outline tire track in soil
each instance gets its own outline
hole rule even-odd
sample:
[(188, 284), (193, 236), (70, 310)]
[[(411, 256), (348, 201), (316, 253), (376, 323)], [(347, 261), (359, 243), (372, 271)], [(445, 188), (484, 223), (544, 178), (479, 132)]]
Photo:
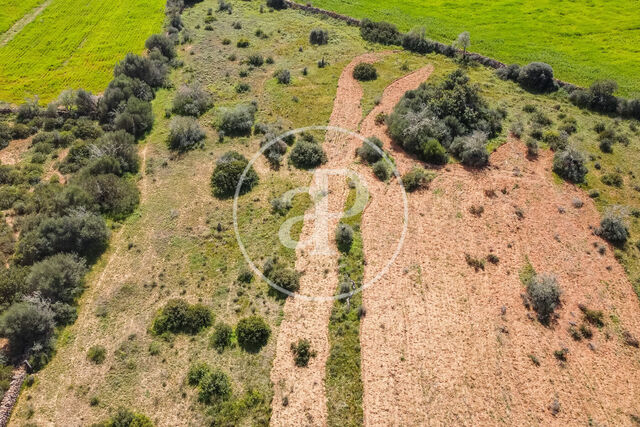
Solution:
[(4, 33), (0, 34), (0, 47), (4, 46), (8, 43), (25, 27), (32, 22), (51, 4), (53, 0), (47, 0), (26, 14)]
[[(585, 341), (575, 343), (566, 332), (569, 322), (580, 322), (579, 302), (618, 316), (622, 327), (638, 337), (640, 330), (640, 310), (633, 289), (610, 247), (605, 255), (597, 255), (592, 243), (607, 244), (592, 234), (590, 227), (598, 224), (600, 216), (593, 201), (575, 186), (554, 184), (551, 175), (552, 154), (544, 150), (536, 160), (527, 159), (523, 143), (511, 139), (491, 155), (489, 168), (473, 172), (453, 163), (440, 170), (430, 189), (409, 195), (409, 228), (403, 251), (383, 279), (362, 293), (367, 315), (361, 322), (361, 350), (365, 425), (485, 425), (506, 424), (529, 425), (570, 424), (593, 422), (615, 425), (629, 424), (629, 414), (639, 414), (640, 369), (637, 363), (638, 351), (624, 345), (613, 325), (601, 331), (594, 330), (593, 351)], [(366, 258), (365, 281), (371, 279), (390, 257), (401, 229), (391, 213), (398, 202), (381, 182), (369, 179), (369, 190), (374, 196), (362, 217), (362, 232)], [(524, 289), (517, 275), (527, 255), (538, 272), (554, 272), (564, 293), (556, 327), (545, 328), (529, 318), (520, 297)], [(380, 112), (390, 112), (402, 93), (389, 87), (379, 105), (362, 123), (362, 135), (377, 135), (392, 154), (402, 174), (418, 162), (391, 143), (384, 126), (375, 126), (374, 117)], [(492, 252), (499, 256), (499, 264), (476, 273), (465, 263), (464, 252), (481, 258)], [(569, 361), (562, 367), (553, 356), (554, 349), (569, 348)], [(483, 205), (486, 211), (479, 219), (467, 213), (471, 205)], [(561, 412), (554, 418), (548, 407), (555, 397), (561, 403)], [(585, 204), (578, 210), (571, 205), (573, 198), (580, 198)], [(529, 359), (529, 354), (536, 354), (542, 366), (536, 367)], [(524, 209), (525, 217), (520, 221), (515, 214), (516, 206)], [(493, 188), (498, 195), (489, 199), (483, 192)], [(415, 279), (416, 268), (420, 269), (422, 280)]]
[[(272, 405), (271, 426), (327, 425), (327, 410), (324, 380), (326, 363), (329, 354), (328, 325), (334, 301), (312, 301), (289, 297), (284, 306), (284, 317), (279, 329), (275, 356), (271, 373), (271, 380), (274, 386), (274, 394)], [(329, 239), (335, 252), (331, 255), (317, 255), (303, 249), (297, 249), (296, 269), (303, 273), (300, 280), (300, 295), (325, 296), (334, 295), (338, 286), (337, 262), (339, 255), (332, 238), (338, 219), (330, 218), (328, 222)], [(353, 68), (360, 62), (375, 63), (386, 53), (368, 53), (355, 58), (344, 69), (340, 77), (329, 125), (357, 132), (362, 116), (361, 99), (363, 95), (362, 87), (352, 76)], [(344, 153), (354, 153), (361, 140), (338, 132), (327, 131), (323, 146), (329, 161), (320, 168), (335, 169), (347, 167), (353, 160), (353, 156)], [(344, 176), (329, 177), (328, 212), (343, 212), (348, 192)], [(295, 367), (290, 345), (302, 338), (307, 338), (318, 355), (304, 368)], [(315, 222), (311, 219), (305, 219), (299, 241), (308, 241), (314, 233)], [(318, 183), (312, 182), (309, 194), (316, 194)], [(288, 401), (286, 406), (282, 404), (285, 397)], [(313, 206), (307, 214), (314, 214)]]

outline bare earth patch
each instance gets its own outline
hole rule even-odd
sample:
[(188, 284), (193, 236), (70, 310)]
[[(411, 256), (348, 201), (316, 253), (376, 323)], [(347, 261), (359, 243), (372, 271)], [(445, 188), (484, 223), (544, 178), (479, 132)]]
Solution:
[(0, 164), (10, 165), (14, 165), (18, 163), (21, 159), (23, 155), (28, 149), (30, 146), (32, 138), (30, 138), (19, 140), (14, 140), (10, 142), (8, 146), (1, 150), (0, 151)]
[[(609, 246), (603, 256), (594, 247), (594, 243), (607, 244), (591, 232), (600, 217), (593, 202), (576, 186), (554, 183), (551, 171), (552, 153), (544, 151), (537, 160), (527, 160), (523, 143), (511, 140), (492, 154), (490, 168), (477, 172), (453, 163), (440, 171), (429, 189), (409, 195), (409, 229), (401, 255), (382, 280), (363, 292), (367, 315), (361, 322), (361, 338), (364, 416), (366, 425), (512, 425), (587, 424), (589, 420), (608, 425), (627, 425), (631, 415), (640, 414), (638, 349), (625, 345), (621, 331), (628, 330), (637, 337), (640, 332), (640, 311), (636, 294)], [(402, 227), (389, 213), (401, 202), (396, 197), (374, 197), (363, 216), (362, 228), (366, 261), (365, 280), (369, 280), (391, 256)], [(520, 295), (525, 291), (518, 274), (528, 258), (536, 271), (556, 274), (563, 292), (558, 320), (549, 328), (542, 326), (524, 306)], [(381, 106), (374, 110), (361, 126), (379, 136), (393, 155), (402, 174), (417, 162), (391, 144), (383, 126), (368, 125), (380, 110), (388, 113), (398, 99), (388, 102), (383, 98)], [(574, 341), (566, 331), (571, 324), (581, 325), (583, 316), (577, 304), (604, 311), (606, 325), (600, 329), (594, 327), (592, 340)], [(492, 253), (500, 259), (496, 265), (486, 262), (484, 270), (477, 272), (465, 262), (465, 253), (481, 259)], [(568, 348), (566, 364), (554, 358), (554, 351)], [(471, 206), (484, 206), (484, 213), (478, 217), (468, 212)], [(553, 416), (550, 406), (557, 399), (560, 411)], [(585, 205), (574, 209), (572, 201), (579, 197)], [(380, 233), (381, 224), (388, 232)], [(380, 194), (375, 187), (370, 192)]]

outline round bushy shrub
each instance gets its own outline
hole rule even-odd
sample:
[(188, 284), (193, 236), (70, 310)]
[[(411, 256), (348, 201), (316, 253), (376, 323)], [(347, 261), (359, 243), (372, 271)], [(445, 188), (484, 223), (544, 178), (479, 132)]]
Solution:
[(171, 122), (168, 142), (170, 149), (181, 152), (185, 152), (201, 146), (201, 142), (205, 139), (206, 135), (204, 131), (201, 128), (197, 120), (191, 117), (174, 117)]
[(278, 82), (278, 83), (283, 84), (289, 84), (291, 81), (291, 74), (289, 70), (287, 69), (279, 69), (281, 70), (277, 70), (274, 74), (274, 76)]
[(600, 227), (597, 231), (600, 236), (615, 245), (622, 245), (629, 239), (629, 231), (623, 219), (619, 216), (611, 214), (607, 214), (601, 221)]
[(347, 224), (341, 223), (337, 227), (335, 235), (336, 244), (339, 250), (343, 252), (348, 252), (353, 244), (354, 236), (354, 231), (352, 227)]
[(504, 80), (509, 80), (517, 82), (519, 75), (521, 67), (517, 64), (511, 64), (511, 65), (500, 68), (496, 71), (496, 75), (500, 78)]
[(214, 369), (213, 371), (209, 372), (200, 380), (198, 398), (199, 401), (207, 404), (220, 400), (225, 400), (229, 398), (232, 391), (231, 386), (231, 382), (228, 375), (219, 369)]
[(222, 113), (219, 129), (227, 135), (234, 136), (238, 136), (247, 135), (251, 133), (255, 119), (256, 106), (252, 104), (248, 104), (244, 105), (239, 105), (232, 109), (224, 110)]
[(154, 122), (154, 118), (150, 102), (141, 100), (132, 96), (127, 102), (124, 110), (116, 115), (114, 122), (115, 129), (119, 130), (123, 130), (131, 134), (137, 139), (139, 139), (145, 135), (152, 127)]
[(288, 267), (276, 257), (270, 257), (265, 262), (263, 269), (263, 273), (266, 278), (270, 280), (273, 284), (290, 292), (297, 292), (300, 286), (299, 281), (300, 276), (298, 272)]
[(317, 29), (313, 29), (310, 33), (309, 40), (311, 44), (319, 45), (323, 45), (328, 43), (329, 36), (327, 30), (316, 28)]
[(368, 81), (377, 79), (377, 71), (375, 67), (371, 64), (367, 63), (359, 63), (354, 67), (353, 72), (353, 76), (356, 80), (363, 81)]
[[(365, 162), (371, 164), (375, 163), (383, 158), (382, 152), (383, 142), (377, 137), (373, 136), (368, 138), (363, 142), (362, 146), (356, 150), (356, 154)], [(380, 148), (376, 151), (375, 147)]]
[(213, 318), (210, 310), (205, 306), (200, 304), (190, 305), (185, 300), (179, 299), (172, 299), (167, 302), (153, 321), (152, 328), (153, 332), (157, 334), (162, 334), (166, 332), (179, 333), (196, 334), (205, 328), (211, 325)]
[(147, 39), (145, 43), (145, 47), (150, 51), (156, 49), (166, 58), (170, 60), (176, 56), (175, 46), (172, 40), (167, 36), (163, 34), (153, 34)]
[(411, 192), (416, 191), (427, 186), (433, 180), (435, 176), (429, 173), (423, 168), (419, 166), (415, 166), (401, 178), (405, 189), (407, 192)]
[(312, 357), (316, 357), (317, 354), (316, 351), (311, 349), (311, 345), (309, 340), (305, 338), (306, 339), (301, 339), (296, 343), (291, 343), (290, 347), (292, 352), (294, 356), (294, 361), (296, 366), (301, 367), (306, 367)]
[(541, 323), (548, 324), (555, 310), (560, 303), (561, 291), (554, 276), (545, 274), (536, 275), (531, 279), (527, 285), (527, 293), (533, 308), (536, 312)]
[(90, 347), (87, 353), (87, 359), (96, 364), (102, 364), (106, 358), (106, 350), (104, 346), (99, 345), (95, 345)]
[(55, 325), (53, 312), (48, 306), (29, 302), (20, 302), (12, 305), (1, 314), (0, 319), (0, 335), (8, 339), (10, 345), (9, 347), (13, 356), (22, 356), (26, 350), (31, 349), (34, 345), (39, 345), (45, 348), (49, 346), (49, 341), (53, 334)]
[(101, 212), (106, 214), (115, 219), (124, 219), (134, 211), (139, 202), (139, 191), (134, 181), (120, 178), (112, 173), (101, 174), (94, 176), (87, 176), (82, 172), (78, 177), (70, 182), (76, 183), (76, 179), (79, 186), (84, 189), (85, 193), (92, 198), (95, 204), (99, 207)]
[[(211, 179), (214, 194), (216, 197), (223, 198), (234, 196), (241, 177), (248, 163), (247, 159), (237, 152), (231, 151), (226, 153), (218, 160)], [(240, 188), (240, 195), (245, 194), (251, 190), (259, 182), (259, 178), (253, 167), (250, 167), (245, 176)]]
[(391, 177), (392, 171), (390, 167), (385, 159), (382, 159), (373, 164), (372, 169), (374, 174), (378, 179), (382, 181), (386, 181)]
[(182, 85), (176, 94), (173, 101), (173, 111), (177, 114), (197, 117), (201, 115), (213, 106), (213, 102), (210, 94), (203, 89), (198, 85)]
[(445, 148), (439, 143), (437, 139), (429, 138), (422, 146), (422, 158), (427, 162), (434, 164), (446, 164), (448, 161), (448, 157)]
[(549, 92), (557, 90), (557, 85), (554, 80), (554, 75), (552, 67), (546, 63), (538, 62), (533, 62), (521, 68), (518, 75), (518, 81), (521, 86), (528, 90), (535, 92)]
[(84, 282), (84, 276), (87, 272), (86, 261), (73, 254), (60, 253), (47, 258), (33, 265), (27, 278), (27, 282), (29, 289), (38, 290), (43, 297), (52, 301), (60, 301), (68, 303), (73, 302), (74, 298), (81, 292)]
[(210, 368), (207, 363), (203, 362), (197, 362), (192, 364), (189, 369), (187, 375), (187, 381), (189, 385), (194, 386), (199, 385), (203, 378), (210, 372)]
[(266, 5), (271, 8), (278, 10), (285, 9), (287, 8), (287, 3), (283, 0), (266, 0)]
[(210, 339), (211, 346), (219, 352), (223, 352), (225, 348), (230, 347), (233, 333), (232, 327), (224, 323), (220, 322), (215, 325), (214, 331)]
[(555, 152), (553, 163), (553, 171), (564, 179), (574, 183), (583, 183), (585, 176), (588, 171), (584, 164), (585, 162), (584, 156), (576, 150), (570, 147), (563, 151)]
[(380, 22), (374, 22), (366, 18), (361, 21), (360, 30), (361, 37), (365, 40), (372, 42), (388, 45), (397, 45), (401, 43), (401, 35), (396, 26), (387, 22), (382, 21)]
[(319, 166), (327, 161), (327, 157), (321, 146), (318, 142), (301, 139), (296, 143), (291, 151), (290, 160), (293, 165), (301, 169), (307, 169), (314, 168)]
[(248, 352), (257, 352), (266, 345), (271, 333), (271, 329), (261, 316), (251, 316), (241, 319), (238, 323), (236, 329), (236, 334), (239, 345)]

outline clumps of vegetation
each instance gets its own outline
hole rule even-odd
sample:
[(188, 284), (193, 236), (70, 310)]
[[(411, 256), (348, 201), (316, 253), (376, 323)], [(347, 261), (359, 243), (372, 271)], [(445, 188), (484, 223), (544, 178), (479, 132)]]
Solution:
[(601, 182), (606, 185), (615, 187), (620, 188), (623, 186), (624, 182), (622, 176), (618, 173), (613, 172), (615, 173), (608, 173), (601, 176)]
[(579, 304), (578, 307), (583, 314), (584, 321), (599, 328), (604, 327), (604, 313), (600, 310), (595, 310), (591, 309), (583, 304)]
[(335, 236), (336, 245), (341, 252), (349, 252), (353, 243), (354, 237), (354, 232), (353, 228), (349, 225), (344, 223), (339, 223), (336, 229)]
[(460, 69), (448, 75), (442, 84), (424, 83), (417, 89), (406, 92), (387, 120), (390, 136), (407, 151), (425, 159), (425, 153), (432, 159), (439, 156), (442, 152), (429, 140), (436, 139), (444, 149), (457, 156), (468, 166), (478, 167), (487, 164), (488, 154), (485, 146), (487, 139), (495, 137), (501, 130), (504, 114), (490, 108), (480, 95), (478, 88), (470, 84), (468, 76)]
[(192, 85), (184, 85), (179, 88), (173, 100), (173, 112), (177, 114), (197, 117), (203, 114), (213, 106), (212, 96), (197, 84)]
[(311, 344), (309, 340), (305, 338), (306, 339), (301, 339), (296, 343), (291, 343), (290, 347), (292, 352), (294, 356), (294, 362), (297, 367), (304, 367), (308, 366), (310, 359), (316, 357), (317, 353), (315, 350), (311, 349)]
[(260, 349), (266, 345), (271, 334), (271, 330), (269, 326), (262, 317), (256, 315), (244, 318), (239, 321), (236, 327), (236, 335), (238, 343), (242, 348), (249, 352), (255, 353), (260, 351)]
[(201, 128), (197, 120), (192, 117), (174, 117), (171, 122), (168, 140), (169, 148), (179, 152), (185, 152), (202, 146), (202, 142), (206, 136), (205, 132)]
[(359, 63), (354, 67), (352, 75), (356, 80), (363, 81), (369, 81), (377, 79), (378, 76), (376, 68), (371, 64), (367, 63)]
[(281, 198), (276, 198), (271, 201), (272, 212), (283, 216), (287, 214), (287, 213), (292, 207), (292, 203), (290, 199), (286, 199), (283, 197), (279, 197)]
[(373, 164), (382, 159), (383, 155), (382, 149), (383, 145), (382, 141), (378, 137), (373, 136), (366, 139), (363, 143), (361, 147), (356, 150), (356, 154), (365, 162), (369, 164)]
[(210, 368), (207, 363), (203, 362), (194, 362), (189, 368), (187, 375), (187, 383), (192, 386), (196, 386), (200, 384), (201, 380), (210, 372)]
[(277, 257), (270, 257), (265, 262), (263, 269), (263, 275), (275, 285), (290, 292), (297, 292), (300, 286), (299, 282), (300, 274), (287, 266)]
[(213, 316), (209, 308), (201, 304), (196, 304), (192, 305), (182, 299), (173, 299), (168, 301), (155, 317), (151, 329), (155, 334), (160, 335), (166, 333), (176, 333), (195, 334), (212, 325)]
[(548, 325), (553, 318), (555, 310), (560, 304), (560, 297), (562, 293), (555, 276), (548, 274), (537, 274), (529, 262), (520, 274), (521, 280), (526, 287), (527, 294), (523, 296), (524, 301), (527, 308), (531, 307), (537, 314), (538, 319), (543, 325)]
[(211, 346), (221, 353), (227, 348), (231, 346), (232, 339), (233, 335), (233, 331), (231, 327), (225, 323), (220, 322), (215, 325), (213, 334), (211, 335), (210, 342)]
[(425, 169), (419, 166), (414, 166), (413, 168), (402, 176), (402, 182), (404, 187), (407, 192), (412, 192), (428, 187), (431, 181), (435, 178), (435, 174), (427, 172)]
[(484, 259), (478, 258), (476, 258), (467, 253), (465, 253), (465, 260), (468, 265), (474, 268), (475, 272), (486, 269), (485, 268), (485, 263)]
[(583, 155), (572, 147), (566, 149), (555, 153), (553, 161), (553, 171), (565, 180), (575, 183), (582, 183), (588, 171), (584, 164), (585, 160)]
[(266, 3), (267, 7), (277, 10), (287, 9), (287, 3), (283, 0), (267, 0)]
[(379, 22), (374, 22), (366, 18), (361, 21), (360, 30), (361, 37), (365, 40), (370, 42), (383, 44), (386, 45), (397, 45), (401, 44), (401, 34), (395, 25), (383, 21)]
[(600, 236), (615, 245), (624, 245), (629, 237), (629, 230), (622, 217), (614, 213), (608, 213), (602, 218), (600, 227), (595, 230), (596, 234)]
[(382, 159), (373, 164), (372, 169), (375, 176), (380, 180), (386, 182), (391, 176), (393, 171), (391, 167), (385, 159)]
[(145, 41), (145, 46), (151, 53), (154, 49), (158, 50), (161, 55), (170, 60), (176, 57), (175, 43), (165, 34), (153, 34)]
[(479, 217), (484, 213), (484, 206), (480, 205), (471, 205), (468, 210), (470, 211), (468, 212), (474, 216)]
[(114, 415), (107, 420), (97, 424), (94, 424), (93, 427), (154, 427), (153, 422), (146, 416), (142, 414), (133, 412), (130, 410), (124, 408), (120, 408)]
[(626, 99), (615, 96), (618, 87), (616, 82), (612, 80), (602, 80), (594, 82), (588, 89), (575, 89), (571, 92), (569, 97), (570, 101), (579, 107), (606, 114), (612, 114), (616, 113), (621, 116), (627, 118), (634, 118), (640, 121), (640, 99)]
[(523, 67), (513, 64), (503, 68), (498, 69), (496, 73), (502, 80), (510, 80), (518, 83), (527, 90), (536, 93), (546, 93), (556, 91), (558, 86), (554, 78), (553, 70), (551, 66), (545, 63), (539, 62), (533, 62)]
[(448, 157), (447, 153), (445, 149), (436, 138), (431, 138), (426, 141), (422, 146), (422, 157), (426, 162), (440, 165), (448, 163)]
[(250, 44), (249, 40), (245, 39), (246, 38), (242, 38), (237, 41), (236, 46), (239, 48), (247, 48)]
[(187, 383), (193, 387), (198, 387), (198, 400), (205, 404), (211, 404), (220, 402), (229, 399), (232, 393), (231, 381), (228, 375), (218, 368), (212, 370), (205, 362), (196, 362), (190, 366), (187, 376)]
[(289, 159), (293, 165), (301, 169), (311, 169), (319, 166), (327, 162), (327, 157), (322, 147), (311, 134), (304, 134), (295, 144), (291, 152)]
[(90, 347), (87, 353), (87, 359), (96, 364), (102, 364), (106, 358), (106, 350), (104, 346), (99, 345), (95, 345)]
[[(234, 196), (241, 179), (242, 175), (248, 164), (248, 160), (242, 155), (234, 151), (229, 151), (218, 160), (211, 179), (211, 185), (215, 196), (219, 198), (226, 198)], [(259, 178), (253, 167), (249, 167), (240, 186), (240, 195), (245, 194), (258, 184)]]
[(323, 29), (316, 28), (311, 31), (309, 36), (309, 40), (310, 44), (315, 45), (324, 45), (328, 43), (329, 37), (328, 31)]
[(264, 59), (262, 55), (256, 54), (251, 54), (247, 59), (247, 63), (252, 66), (257, 67), (261, 67), (264, 63)]
[(279, 84), (283, 84), (287, 85), (291, 83), (291, 74), (289, 70), (287, 69), (279, 69), (274, 73), (274, 77), (277, 81)]
[(253, 104), (243, 104), (235, 107), (235, 108), (223, 110), (220, 121), (219, 128), (225, 135), (234, 136), (244, 136), (250, 134), (255, 120), (255, 114), (257, 110), (256, 106)]

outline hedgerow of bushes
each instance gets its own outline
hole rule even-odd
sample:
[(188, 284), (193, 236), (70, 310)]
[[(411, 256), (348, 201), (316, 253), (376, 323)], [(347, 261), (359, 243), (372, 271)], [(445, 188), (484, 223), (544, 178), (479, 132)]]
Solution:
[(201, 304), (196, 304), (192, 305), (181, 299), (173, 299), (168, 301), (155, 318), (151, 328), (154, 333), (160, 335), (168, 332), (175, 333), (195, 334), (212, 325), (213, 316), (209, 308)]

